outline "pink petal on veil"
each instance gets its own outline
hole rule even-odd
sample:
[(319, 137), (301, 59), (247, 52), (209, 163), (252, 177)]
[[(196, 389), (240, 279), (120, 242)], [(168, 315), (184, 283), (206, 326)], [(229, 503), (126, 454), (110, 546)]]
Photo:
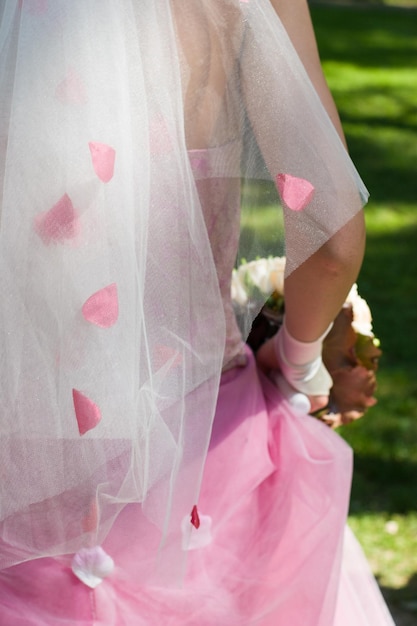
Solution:
[(56, 97), (62, 104), (84, 104), (87, 100), (85, 87), (83, 81), (73, 69), (70, 69), (65, 77), (57, 86), (55, 92)]
[(73, 239), (79, 232), (79, 220), (77, 212), (74, 208), (71, 200), (66, 193), (60, 199), (50, 210), (41, 213), (36, 216), (34, 222), (34, 228), (36, 232), (47, 246), (52, 242), (61, 242), (67, 239)]
[(114, 174), (115, 154), (115, 150), (110, 146), (102, 143), (94, 142), (90, 142), (89, 145), (93, 166), (95, 172), (101, 181), (107, 183), (112, 179)]
[(99, 408), (95, 403), (82, 393), (75, 389), (72, 390), (73, 398), (73, 402), (80, 435), (84, 435), (88, 431), (93, 429), (97, 426), (101, 419), (101, 413)]
[(93, 324), (103, 328), (109, 328), (117, 322), (119, 310), (118, 305), (118, 295), (116, 283), (113, 283), (98, 291), (87, 299), (82, 308), (82, 312), (85, 319)]
[(276, 183), (283, 203), (290, 209), (294, 211), (302, 211), (308, 204), (311, 200), (314, 194), (314, 186), (308, 181), (302, 178), (295, 177), (288, 174), (278, 174), (276, 177)]

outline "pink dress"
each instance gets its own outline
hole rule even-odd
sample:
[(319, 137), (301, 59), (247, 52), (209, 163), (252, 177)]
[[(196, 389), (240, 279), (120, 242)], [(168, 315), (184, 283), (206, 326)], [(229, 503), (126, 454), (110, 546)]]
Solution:
[(193, 531), (194, 539), (189, 551), (185, 581), (182, 588), (171, 590), (139, 584), (141, 565), (152, 542), (152, 529), (144, 521), (139, 532), (140, 540), (132, 542), (131, 537), (138, 536), (137, 519), (131, 510), (134, 506), (126, 507), (102, 547), (116, 563), (114, 571), (95, 589), (90, 588), (73, 575), (70, 559), (44, 559), (17, 566), (0, 574), (0, 623), (16, 626), (55, 626), (61, 623), (88, 626), (148, 626), (152, 624), (214, 626), (298, 624), (317, 626), (380, 626), (394, 624), (354, 538), (347, 536), (346, 561), (342, 562), (344, 530), (348, 503), (352, 460), (351, 450), (338, 436), (313, 418), (294, 415), (286, 402), (269, 382), (259, 376), (251, 355), (246, 367), (229, 370), (223, 377), (210, 449), (207, 460), (199, 506), (200, 528)]

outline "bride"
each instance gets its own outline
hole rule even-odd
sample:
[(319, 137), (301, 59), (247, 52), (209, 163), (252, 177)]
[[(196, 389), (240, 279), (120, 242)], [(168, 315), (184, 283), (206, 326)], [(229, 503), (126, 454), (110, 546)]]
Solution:
[[(321, 344), (358, 273), (364, 250), (363, 206), (368, 195), (347, 153), (339, 119), (322, 74), (306, 0), (0, 0), (0, 496), (0, 624), (17, 626), (74, 625), (307, 626), (381, 626), (393, 623), (354, 538), (345, 530), (352, 466), (351, 449), (335, 434), (294, 405), (292, 394), (305, 394), (312, 411), (326, 404), (332, 381), (321, 360)], [(286, 232), (286, 317), (280, 332), (253, 356), (238, 326), (231, 301), (231, 274), (238, 255), (256, 259), (268, 239), (273, 254), (280, 253)], [(280, 203), (274, 232), (264, 233), (255, 209)], [(271, 380), (278, 375), (287, 383), (285, 396)], [(247, 309), (243, 327), (248, 329), (256, 311)]]

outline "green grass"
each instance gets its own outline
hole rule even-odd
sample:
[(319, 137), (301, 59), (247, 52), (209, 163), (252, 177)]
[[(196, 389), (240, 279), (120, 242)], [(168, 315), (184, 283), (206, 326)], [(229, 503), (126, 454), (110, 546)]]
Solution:
[[(410, 611), (416, 610), (417, 582), (417, 259), (417, 61), (416, 12), (405, 10), (380, 10), (373, 8), (313, 6), (312, 11), (324, 69), (341, 115), (352, 157), (372, 194), (366, 213), (368, 235), (366, 256), (358, 282), (361, 294), (368, 300), (373, 313), (375, 330), (382, 343), (383, 355), (378, 376), (378, 405), (369, 411), (365, 418), (341, 431), (355, 450), (356, 461), (352, 495), (350, 523), (362, 544), (389, 601)], [(389, 520), (397, 523), (394, 535)]]
[[(350, 525), (356, 534), (366, 540), (370, 557), (371, 566), (378, 575), (379, 583), (387, 590), (391, 589), (402, 590), (402, 598), (413, 597), (406, 590), (409, 581), (416, 575), (417, 567), (417, 513), (413, 512), (406, 515), (395, 514), (391, 515), (381, 514), (364, 514), (350, 518)], [(404, 553), (408, 553), (408, 558), (404, 558)]]

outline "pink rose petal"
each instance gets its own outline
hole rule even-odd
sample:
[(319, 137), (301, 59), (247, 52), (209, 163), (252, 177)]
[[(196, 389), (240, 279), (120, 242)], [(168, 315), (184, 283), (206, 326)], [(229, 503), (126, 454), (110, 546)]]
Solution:
[(109, 328), (117, 322), (119, 310), (118, 307), (118, 295), (116, 283), (113, 283), (96, 292), (86, 300), (82, 308), (82, 312), (85, 319), (93, 324), (103, 328)]
[(97, 587), (100, 583), (114, 571), (114, 560), (99, 546), (92, 548), (84, 548), (75, 554), (72, 563), (72, 570), (76, 577), (87, 586), (93, 589)]
[(198, 506), (194, 505), (191, 513), (191, 517), (190, 521), (193, 526), (197, 529), (200, 527), (200, 521), (197, 507)]
[(112, 179), (114, 174), (115, 154), (115, 150), (110, 146), (102, 143), (94, 142), (90, 142), (89, 145), (94, 170), (100, 180), (106, 183)]
[(308, 181), (302, 178), (298, 178), (288, 174), (278, 174), (276, 178), (276, 183), (283, 203), (290, 209), (294, 211), (301, 211), (308, 205), (314, 194), (314, 186)]
[(80, 435), (83, 435), (90, 430), (94, 429), (98, 425), (101, 420), (101, 413), (99, 408), (95, 403), (82, 393), (74, 388), (73, 391), (73, 402)]
[(194, 526), (190, 524), (190, 517), (186, 516), (182, 521), (181, 527), (182, 531), (182, 549), (186, 551), (200, 549), (205, 547), (212, 543), (212, 518), (207, 515), (199, 514), (199, 525), (198, 529)]
[(57, 86), (55, 92), (56, 97), (62, 104), (74, 104), (78, 105), (86, 103), (87, 99), (85, 86), (82, 80), (76, 72), (71, 68), (64, 79)]
[(62, 242), (67, 239), (74, 239), (80, 231), (78, 214), (74, 208), (71, 200), (66, 193), (50, 210), (41, 213), (36, 216), (34, 222), (34, 228), (36, 232), (47, 246), (52, 242)]

